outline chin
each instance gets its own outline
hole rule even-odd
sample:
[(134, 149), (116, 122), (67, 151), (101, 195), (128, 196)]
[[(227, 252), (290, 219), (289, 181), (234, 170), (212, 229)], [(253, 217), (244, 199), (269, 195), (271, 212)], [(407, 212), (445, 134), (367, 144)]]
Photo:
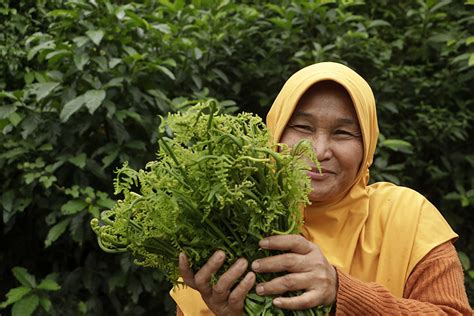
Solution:
[(309, 195), (308, 197), (311, 202), (325, 202), (330, 200), (335, 196), (331, 193), (333, 192), (325, 192), (317, 191), (313, 190)]

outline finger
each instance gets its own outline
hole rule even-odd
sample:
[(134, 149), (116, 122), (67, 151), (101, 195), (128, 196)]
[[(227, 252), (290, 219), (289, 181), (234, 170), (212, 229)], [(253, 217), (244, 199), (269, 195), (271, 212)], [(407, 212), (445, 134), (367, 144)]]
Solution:
[(310, 287), (314, 279), (307, 273), (292, 273), (279, 277), (275, 278), (267, 282), (261, 283), (256, 286), (256, 293), (259, 295), (273, 295), (282, 294), (290, 291), (294, 291), (306, 289)]
[(228, 300), (228, 304), (235, 310), (242, 310), (246, 296), (253, 286), (255, 284), (256, 276), (253, 272), (248, 272), (244, 278), (234, 289), (230, 294)]
[(179, 267), (180, 273), (185, 283), (190, 287), (196, 289), (196, 286), (194, 280), (194, 273), (190, 267), (189, 266), (189, 262), (187, 257), (184, 253), (180, 253), (179, 256)]
[(313, 250), (317, 246), (307, 240), (301, 235), (274, 235), (276, 236), (271, 236), (264, 239), (259, 242), (259, 246), (264, 249), (276, 250), (289, 251), (300, 254), (306, 254)]
[(259, 273), (276, 272), (281, 272), (285, 271), (292, 272), (305, 272), (311, 270), (311, 265), (307, 263), (307, 258), (303, 255), (292, 253), (287, 253), (264, 258), (253, 261), (251, 266), (252, 270)]
[(206, 263), (195, 275), (194, 279), (196, 287), (201, 293), (203, 295), (210, 295), (212, 291), (210, 284), (211, 276), (218, 271), (224, 262), (225, 258), (225, 252), (219, 250), (214, 253)]
[(247, 260), (241, 258), (234, 263), (219, 279), (215, 286), (214, 286), (212, 290), (213, 292), (213, 296), (216, 301), (225, 301), (228, 299), (230, 291), (232, 287), (235, 283), (245, 272), (247, 268), (248, 264)]
[(273, 302), (274, 305), (279, 308), (293, 310), (299, 310), (312, 308), (321, 305), (322, 303), (318, 298), (316, 291), (309, 291), (305, 292), (301, 295), (293, 297), (279, 297), (274, 299)]

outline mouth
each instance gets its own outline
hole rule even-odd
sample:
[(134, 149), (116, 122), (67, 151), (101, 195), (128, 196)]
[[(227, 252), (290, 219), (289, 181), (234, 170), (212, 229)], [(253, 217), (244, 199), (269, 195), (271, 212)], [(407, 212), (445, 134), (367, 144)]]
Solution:
[(335, 172), (329, 169), (323, 168), (321, 168), (321, 172), (315, 167), (313, 167), (309, 172), (308, 170), (307, 175), (313, 180), (320, 181), (328, 178), (334, 175), (336, 173)]

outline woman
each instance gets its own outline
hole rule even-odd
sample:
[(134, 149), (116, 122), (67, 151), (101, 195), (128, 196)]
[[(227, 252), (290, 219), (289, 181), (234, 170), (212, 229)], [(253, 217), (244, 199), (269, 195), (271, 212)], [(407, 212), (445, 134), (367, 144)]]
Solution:
[[(286, 272), (283, 276), (262, 284), (256, 284), (255, 290), (258, 295), (276, 295), (273, 305), (285, 309), (303, 309), (325, 304), (333, 304), (336, 314), (472, 314), (463, 285), (463, 271), (452, 243), (457, 236), (432, 204), (415, 191), (388, 183), (368, 184), (369, 168), (372, 162), (378, 136), (378, 129), (374, 97), (368, 84), (356, 73), (344, 65), (327, 62), (306, 67), (293, 75), (284, 85), (267, 116), (267, 124), (275, 141), (292, 145), (302, 138), (311, 140), (322, 168), (322, 175), (314, 169), (309, 173), (312, 182), (311, 203), (304, 211), (304, 235), (271, 236), (259, 242), (262, 248), (287, 251), (283, 254), (260, 259), (250, 263), (252, 272), (245, 273), (249, 264), (243, 257), (220, 277), (216, 285), (210, 286), (211, 275), (218, 271), (225, 259), (223, 251), (217, 251), (196, 274), (190, 269), (185, 255), (180, 255), (180, 271), (188, 288), (174, 290), (170, 293), (178, 304), (178, 314), (193, 315), (242, 315), (245, 295), (255, 286), (255, 273)], [(294, 298), (278, 297), (286, 291), (304, 290), (303, 294)], [(241, 275), (244, 279), (234, 287), (234, 283)]]

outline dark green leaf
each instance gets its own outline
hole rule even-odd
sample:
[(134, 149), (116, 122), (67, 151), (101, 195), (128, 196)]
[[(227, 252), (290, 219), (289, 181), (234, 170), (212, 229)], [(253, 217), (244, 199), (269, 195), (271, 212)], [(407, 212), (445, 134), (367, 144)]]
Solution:
[(46, 83), (41, 83), (33, 84), (30, 89), (31, 93), (36, 95), (36, 99), (38, 102), (49, 95), (55, 88), (59, 86), (59, 82), (44, 82)]
[(85, 153), (81, 153), (68, 159), (68, 161), (80, 168), (82, 169), (85, 167), (86, 163), (87, 157)]
[(106, 96), (106, 92), (103, 90), (89, 90), (84, 94), (84, 98), (85, 104), (88, 109), (90, 114), (93, 114), (97, 108), (101, 105)]
[(413, 153), (413, 146), (408, 142), (404, 140), (396, 139), (386, 139), (380, 143), (380, 146), (385, 147), (386, 147), (395, 151), (399, 151), (401, 152), (410, 154)]
[(102, 40), (104, 35), (104, 32), (101, 30), (90, 30), (86, 32), (86, 34), (91, 40), (94, 44), (98, 46)]
[(464, 271), (468, 271), (470, 268), (471, 267), (470, 260), (466, 253), (459, 251), (458, 253), (462, 266), (464, 270)]
[(28, 316), (32, 315), (34, 311), (35, 311), (39, 304), (39, 297), (34, 294), (30, 294), (15, 303), (14, 304), (12, 308), (12, 316)]
[(82, 95), (71, 100), (64, 105), (62, 110), (61, 111), (60, 115), (60, 119), (62, 122), (66, 122), (70, 117), (72, 115), (80, 109), (85, 103), (84, 96)]
[(73, 200), (70, 200), (64, 204), (61, 208), (61, 212), (65, 215), (71, 215), (81, 211), (87, 207), (88, 205), (85, 201), (77, 199)]
[(174, 74), (167, 68), (163, 66), (160, 65), (156, 66), (156, 67), (171, 79), (174, 80), (176, 79)]
[(49, 231), (44, 243), (45, 243), (45, 248), (49, 247), (52, 243), (56, 241), (65, 231), (70, 222), (70, 218), (67, 218), (54, 225)]
[(5, 308), (5, 307), (14, 303), (23, 298), (26, 294), (30, 293), (32, 289), (29, 287), (25, 286), (21, 286), (8, 290), (10, 291), (6, 294), (7, 300), (1, 303), (0, 304), (0, 308)]
[(48, 291), (56, 291), (62, 288), (57, 284), (57, 282), (56, 281), (50, 278), (46, 278), (42, 280), (38, 286), (37, 289)]
[(23, 286), (32, 288), (36, 287), (36, 281), (34, 276), (29, 273), (28, 273), (27, 269), (26, 269), (22, 267), (13, 267), (12, 271), (15, 277)]
[(89, 57), (85, 52), (81, 51), (80, 51), (74, 54), (74, 62), (77, 68), (77, 69), (82, 71), (84, 67), (89, 61)]
[(52, 304), (50, 299), (46, 297), (41, 297), (39, 302), (43, 309), (47, 312), (49, 312), (51, 308)]

